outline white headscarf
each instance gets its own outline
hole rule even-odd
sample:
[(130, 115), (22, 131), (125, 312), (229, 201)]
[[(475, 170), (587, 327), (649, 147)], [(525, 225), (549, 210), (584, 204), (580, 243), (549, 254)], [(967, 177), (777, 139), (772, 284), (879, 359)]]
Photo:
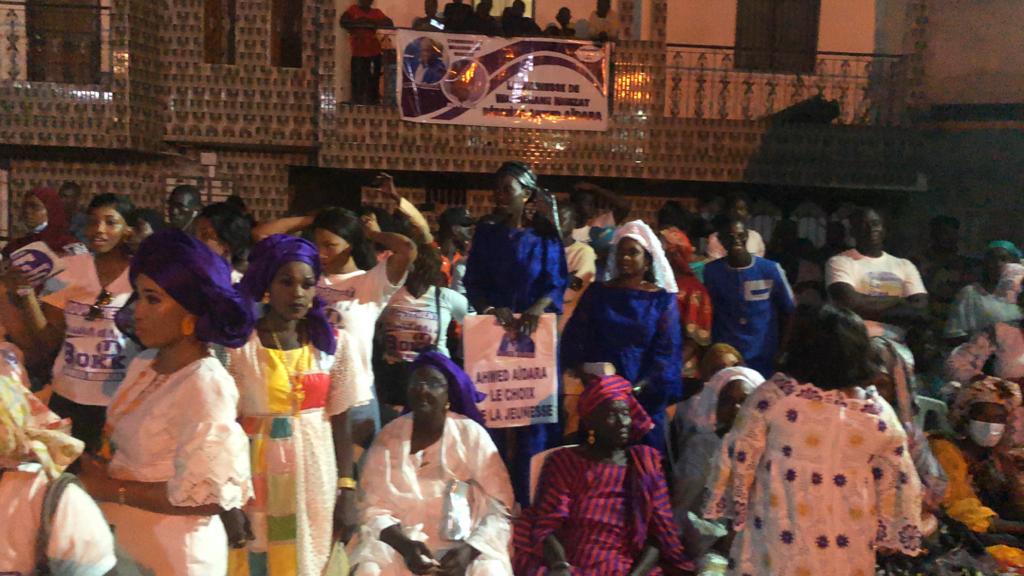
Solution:
[(717, 413), (719, 397), (723, 388), (729, 383), (735, 380), (741, 380), (748, 383), (756, 388), (765, 382), (765, 378), (757, 371), (746, 367), (736, 366), (723, 369), (714, 374), (704, 385), (703, 389), (694, 400), (693, 407), (690, 416), (693, 425), (698, 432), (715, 432), (717, 425)]
[(633, 220), (616, 229), (613, 237), (606, 270), (606, 279), (611, 279), (617, 277), (616, 258), (616, 251), (618, 243), (624, 238), (631, 238), (637, 241), (652, 257), (652, 270), (658, 287), (670, 293), (678, 293), (678, 289), (673, 272), (666, 257), (659, 237), (647, 224), (640, 220)]

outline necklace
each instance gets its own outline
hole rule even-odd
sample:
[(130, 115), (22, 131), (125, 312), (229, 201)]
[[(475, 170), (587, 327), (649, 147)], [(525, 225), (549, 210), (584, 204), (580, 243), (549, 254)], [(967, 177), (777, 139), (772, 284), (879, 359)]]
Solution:
[[(281, 352), (281, 360), (287, 376), (290, 386), (290, 393), (289, 393), (293, 416), (297, 416), (300, 414), (302, 405), (305, 398), (305, 391), (300, 378), (294, 374), (288, 364), (286, 356), (286, 351), (283, 347), (276, 331), (271, 331), (271, 336), (277, 349)], [(303, 349), (301, 347), (297, 350)]]

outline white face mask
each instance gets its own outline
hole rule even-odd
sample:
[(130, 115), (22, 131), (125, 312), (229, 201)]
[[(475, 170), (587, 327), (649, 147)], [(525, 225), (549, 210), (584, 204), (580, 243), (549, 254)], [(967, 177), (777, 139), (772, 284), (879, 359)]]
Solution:
[(992, 447), (998, 444), (1004, 433), (1005, 424), (993, 423), (974, 420), (970, 420), (968, 430), (971, 440), (981, 447)]

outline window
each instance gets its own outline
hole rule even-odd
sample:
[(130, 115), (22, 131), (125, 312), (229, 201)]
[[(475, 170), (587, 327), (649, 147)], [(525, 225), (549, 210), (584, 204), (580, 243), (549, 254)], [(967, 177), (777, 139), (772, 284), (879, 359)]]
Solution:
[(28, 39), (28, 80), (35, 81), (80, 84), (98, 84), (100, 80), (101, 29), (99, 0), (26, 0), (26, 27)]
[(235, 46), (236, 24), (236, 0), (204, 0), (204, 62), (211, 64), (235, 64), (236, 52)]
[(821, 0), (738, 0), (736, 31), (736, 48), (735, 67), (748, 70), (800, 73), (810, 73), (814, 70), (817, 53)]
[(273, 0), (271, 11), (271, 65), (276, 66), (297, 68), (302, 66), (302, 2), (295, 0)]

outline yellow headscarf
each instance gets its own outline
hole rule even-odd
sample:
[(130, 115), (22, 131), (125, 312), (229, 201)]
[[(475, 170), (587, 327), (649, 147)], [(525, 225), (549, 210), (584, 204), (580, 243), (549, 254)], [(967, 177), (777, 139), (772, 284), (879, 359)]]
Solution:
[(50, 478), (55, 478), (82, 453), (84, 446), (82, 442), (70, 436), (70, 420), (60, 418), (39, 401), (24, 385), (24, 372), (16, 354), (4, 346), (0, 351), (0, 467), (12, 468), (27, 462), (38, 462)]

